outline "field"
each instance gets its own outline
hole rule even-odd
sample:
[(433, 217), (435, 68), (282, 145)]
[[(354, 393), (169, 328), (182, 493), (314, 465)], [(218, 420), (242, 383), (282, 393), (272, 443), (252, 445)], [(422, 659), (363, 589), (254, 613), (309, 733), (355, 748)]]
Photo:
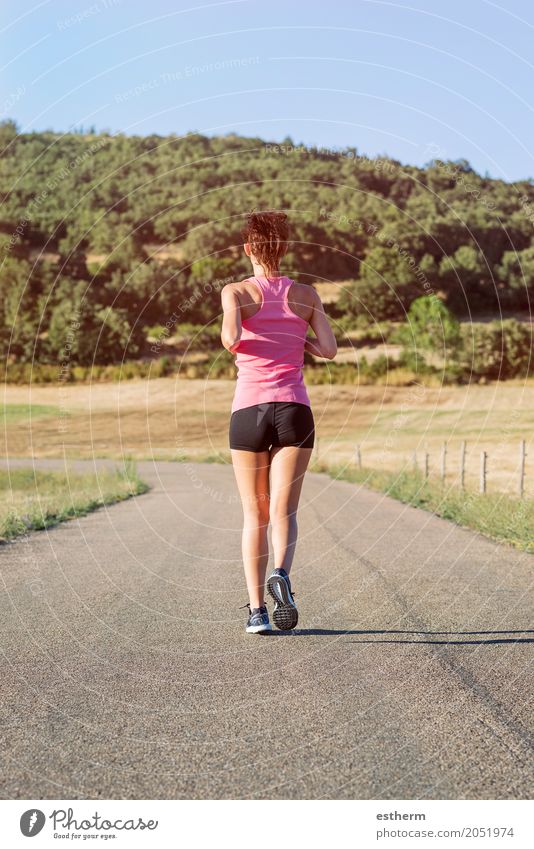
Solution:
[[(481, 450), (488, 452), (488, 491), (516, 493), (520, 439), (532, 440), (534, 428), (534, 383), (510, 382), (498, 384), (435, 388), (419, 385), (407, 387), (318, 385), (308, 387), (316, 421), (318, 459), (331, 463), (354, 464), (356, 448), (359, 444), (364, 468), (396, 471), (405, 466), (412, 467), (414, 450), (421, 469), (427, 451), (431, 478), (439, 474), (441, 445), (447, 441), (447, 483), (457, 483), (461, 440), (467, 443), (466, 486), (477, 488)], [(186, 455), (200, 459), (210, 456), (228, 461), (227, 429), (234, 384), (231, 380), (187, 380), (164, 378), (147, 381), (129, 381), (111, 384), (67, 384), (60, 386), (6, 386), (0, 454), (13, 457), (118, 457), (178, 459)], [(533, 497), (534, 448), (527, 446), (526, 494)]]

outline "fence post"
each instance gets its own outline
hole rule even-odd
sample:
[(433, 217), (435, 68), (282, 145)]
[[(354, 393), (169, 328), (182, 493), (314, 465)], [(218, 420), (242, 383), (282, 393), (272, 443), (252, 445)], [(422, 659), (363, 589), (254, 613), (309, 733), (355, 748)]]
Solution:
[(524, 497), (525, 465), (526, 457), (526, 444), (525, 440), (521, 440), (520, 445), (520, 455), (519, 476), (518, 489), (519, 499)]
[(441, 479), (444, 483), (446, 475), (446, 467), (447, 447), (447, 443), (443, 442), (441, 454)]
[(418, 470), (417, 453), (414, 449), (413, 454), (413, 472), (416, 473), (417, 473)]
[(356, 461), (359, 471), (362, 467), (361, 450), (359, 443), (356, 448)]
[(480, 457), (480, 484), (479, 489), (481, 494), (485, 494), (487, 485), (487, 452), (482, 450)]
[(462, 490), (466, 489), (465, 488), (465, 470), (466, 448), (466, 442), (462, 441), (460, 449), (460, 485)]
[(429, 455), (426, 451), (425, 454), (425, 460), (424, 469), (425, 479), (427, 480), (429, 476)]
[(315, 462), (318, 462), (319, 458), (319, 437), (316, 437), (315, 444)]

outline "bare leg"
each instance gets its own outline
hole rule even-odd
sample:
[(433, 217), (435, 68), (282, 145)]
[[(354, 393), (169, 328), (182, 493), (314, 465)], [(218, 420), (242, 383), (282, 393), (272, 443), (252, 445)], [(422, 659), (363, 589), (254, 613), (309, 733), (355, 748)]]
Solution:
[(251, 608), (261, 607), (264, 603), (264, 593), (265, 577), (269, 555), (268, 540), (268, 530), (270, 506), (269, 487), (269, 452), (252, 452), (232, 449), (231, 454), (234, 471), (242, 503), (244, 523), (242, 537), (242, 553), (245, 573)]
[(298, 534), (297, 517), (297, 511), (304, 477), (313, 449), (296, 447), (271, 448), (270, 517), (272, 528), (272, 540), (274, 552), (274, 568), (283, 568), (289, 573), (294, 557)]

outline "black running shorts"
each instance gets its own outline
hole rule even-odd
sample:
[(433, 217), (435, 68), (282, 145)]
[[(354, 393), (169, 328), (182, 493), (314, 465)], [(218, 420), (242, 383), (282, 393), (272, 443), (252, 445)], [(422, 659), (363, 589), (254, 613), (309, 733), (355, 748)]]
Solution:
[(229, 430), (229, 444), (231, 449), (259, 452), (267, 451), (272, 447), (280, 447), (295, 446), (313, 449), (315, 432), (313, 413), (309, 405), (295, 402), (266, 402), (236, 410), (231, 414)]

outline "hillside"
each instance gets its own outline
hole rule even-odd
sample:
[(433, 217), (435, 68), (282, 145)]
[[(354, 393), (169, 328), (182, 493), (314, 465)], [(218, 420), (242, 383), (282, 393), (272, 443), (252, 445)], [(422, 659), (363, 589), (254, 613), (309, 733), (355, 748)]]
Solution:
[(68, 363), (111, 363), (147, 354), (147, 329), (158, 325), (172, 332), (182, 324), (219, 325), (221, 285), (250, 273), (239, 243), (244, 214), (253, 208), (283, 208), (290, 212), (293, 239), (284, 270), (304, 282), (343, 283), (340, 297), (330, 297), (327, 310), (346, 327), (404, 319), (411, 302), (424, 295), (437, 294), (457, 317), (527, 313), (534, 290), (534, 188), (531, 180), (513, 184), (477, 175), (466, 162), (430, 161), (424, 170), (385, 158), (367, 158), (354, 147), (330, 151), (295, 146), (290, 139), (273, 141), (229, 135), (209, 138), (193, 132), (181, 137), (39, 132), (20, 135), (9, 120), (0, 125), (1, 256), (0, 283), (0, 338), (4, 356), (15, 362), (57, 362), (68, 340)]

